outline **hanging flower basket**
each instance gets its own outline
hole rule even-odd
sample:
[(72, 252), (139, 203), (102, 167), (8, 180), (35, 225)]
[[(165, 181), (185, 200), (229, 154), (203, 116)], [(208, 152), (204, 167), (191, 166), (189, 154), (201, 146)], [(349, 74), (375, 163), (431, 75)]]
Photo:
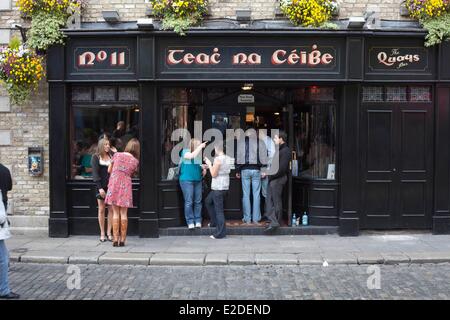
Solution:
[(450, 7), (450, 0), (407, 0), (406, 5), (410, 15), (412, 18), (421, 19), (431, 18), (438, 17), (445, 13), (449, 11)]
[(280, 9), (293, 24), (297, 26), (312, 27), (320, 27), (329, 21), (332, 15), (338, 8), (336, 2), (331, 0), (280, 0)]
[(162, 28), (166, 30), (172, 30), (181, 35), (185, 35), (185, 30), (200, 23), (204, 16), (208, 14), (208, 0), (150, 0), (153, 10), (153, 14), (157, 17), (162, 19)]
[(44, 77), (43, 59), (30, 50), (21, 45), (11, 44), (8, 47), (0, 49), (0, 77), (7, 90), (12, 102), (19, 105), (27, 101), (31, 92), (37, 89), (39, 82)]
[(84, 0), (18, 0), (19, 9), (22, 15), (32, 19), (31, 26), (28, 35), (27, 45), (31, 48), (43, 51), (47, 50), (51, 45), (64, 43), (64, 36), (60, 29), (65, 26), (70, 15), (76, 12), (81, 12), (81, 9), (85, 7), (86, 1)]
[(428, 33), (426, 37), (425, 46), (432, 46), (440, 43), (443, 41), (450, 39), (450, 0), (406, 0), (405, 4), (410, 16), (411, 17), (417, 19), (423, 27)]

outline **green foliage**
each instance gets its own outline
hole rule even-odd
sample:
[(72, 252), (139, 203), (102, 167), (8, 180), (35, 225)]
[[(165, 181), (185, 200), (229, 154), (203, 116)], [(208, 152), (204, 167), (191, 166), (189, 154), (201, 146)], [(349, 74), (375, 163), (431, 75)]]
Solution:
[(429, 18), (423, 19), (420, 22), (424, 29), (428, 30), (428, 33), (425, 39), (425, 46), (429, 47), (450, 39), (450, 13), (445, 13), (438, 17)]
[(184, 17), (176, 17), (172, 15), (168, 15), (166, 16), (165, 16), (162, 22), (162, 29), (167, 30), (173, 30), (180, 35), (184, 36), (185, 34), (184, 30), (186, 30), (191, 26), (196, 24), (198, 20), (190, 16)]
[(334, 23), (330, 22), (327, 21), (320, 25), (321, 30), (322, 29), (335, 30), (339, 29), (338, 25)]
[(208, 0), (150, 0), (155, 16), (162, 19), (162, 28), (165, 30), (173, 29), (177, 33), (181, 35), (185, 35), (185, 31), (190, 27), (199, 24), (204, 16), (207, 12)]
[(10, 97), (12, 103), (16, 105), (21, 105), (28, 101), (31, 92), (30, 88), (29, 88), (25, 86), (20, 86), (9, 83), (6, 84), (6, 85), (8, 93)]
[(48, 49), (51, 45), (56, 44), (63, 44), (65, 36), (63, 34), (60, 29), (62, 27), (66, 24), (65, 16), (59, 14), (43, 12), (39, 12), (33, 16), (30, 30), (27, 35), (28, 37), (27, 43), (28, 47), (33, 48), (44, 51)]
[(14, 37), (12, 38), (11, 38), (8, 46), (13, 50), (19, 50), (19, 48), (21, 45), (21, 41), (18, 37)]

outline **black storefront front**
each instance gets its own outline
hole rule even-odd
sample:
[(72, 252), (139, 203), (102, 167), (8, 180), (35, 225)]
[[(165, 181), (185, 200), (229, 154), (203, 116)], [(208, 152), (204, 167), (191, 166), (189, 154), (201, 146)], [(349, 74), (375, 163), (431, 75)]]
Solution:
[[(123, 121), (139, 139), (142, 147), (140, 172), (134, 181), (135, 207), (129, 211), (129, 234), (155, 238), (169, 228), (184, 226), (182, 197), (168, 155), (171, 151), (170, 132), (182, 126), (192, 130), (194, 121), (200, 121), (204, 131), (220, 120), (231, 129), (260, 121), (268, 128), (285, 128), (299, 164), (299, 173), (291, 176), (286, 193), (286, 222), (292, 212), (308, 211), (311, 227), (335, 227), (341, 235), (357, 235), (362, 229), (427, 229), (439, 234), (450, 233), (450, 61), (450, 42), (429, 49), (423, 46), (424, 33), (420, 30), (355, 31), (255, 30), (193, 30), (184, 38), (169, 32), (132, 28), (96, 28), (67, 31), (67, 46), (52, 48), (48, 54), (48, 70), (50, 117), (50, 207), (49, 236), (54, 237), (82, 234), (96, 234), (98, 229), (95, 193), (89, 176), (73, 170), (78, 140), (97, 136), (106, 128), (113, 130), (117, 121)], [(241, 218), (240, 182), (233, 178), (225, 212), (228, 219)]]

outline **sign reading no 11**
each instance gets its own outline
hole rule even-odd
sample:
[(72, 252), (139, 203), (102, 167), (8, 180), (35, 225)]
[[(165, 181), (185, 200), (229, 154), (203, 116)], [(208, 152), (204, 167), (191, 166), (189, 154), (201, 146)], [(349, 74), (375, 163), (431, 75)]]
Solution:
[(82, 53), (78, 56), (78, 67), (85, 67), (94, 66), (98, 64), (103, 64), (108, 61), (110, 67), (119, 66), (126, 66), (126, 57), (125, 52), (113, 51), (109, 53), (105, 50), (101, 50), (96, 53), (91, 51), (87, 51)]

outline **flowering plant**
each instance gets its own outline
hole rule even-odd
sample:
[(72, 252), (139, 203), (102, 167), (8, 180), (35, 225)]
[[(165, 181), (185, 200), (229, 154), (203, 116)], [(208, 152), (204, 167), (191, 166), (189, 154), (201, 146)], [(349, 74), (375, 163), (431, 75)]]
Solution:
[(202, 20), (203, 15), (207, 13), (208, 0), (150, 0), (155, 16), (162, 18), (163, 22), (162, 29), (172, 29), (179, 34), (184, 35), (184, 30), (198, 23)]
[(41, 12), (45, 12), (49, 13), (66, 15), (69, 8), (76, 9), (80, 9), (85, 6), (85, 0), (18, 0), (19, 9), (24, 15), (32, 17), (34, 15)]
[(43, 59), (37, 56), (33, 52), (26, 48), (17, 40), (13, 39), (9, 46), (0, 49), (0, 78), (4, 83), (13, 103), (21, 104), (27, 100), (31, 91), (36, 89), (44, 74), (44, 69), (42, 65)]
[(406, 0), (406, 6), (411, 17), (418, 19), (423, 28), (427, 30), (428, 33), (425, 39), (425, 46), (432, 46), (441, 43), (442, 41), (450, 39), (450, 0)]
[(335, 5), (334, 1), (330, 0), (280, 0), (280, 8), (283, 13), (296, 25), (301, 25), (307, 27), (320, 27), (330, 19), (332, 14), (333, 10), (335, 10)]
[(31, 48), (35, 48), (44, 51), (50, 46), (54, 44), (62, 44), (64, 41), (64, 36), (60, 29), (60, 28), (65, 26), (70, 15), (74, 13), (79, 12), (85, 7), (86, 1), (84, 0), (18, 0), (19, 10), (27, 17), (31, 17), (32, 21), (30, 30), (28, 33), (28, 38), (27, 45)]
[(407, 8), (411, 17), (418, 19), (438, 17), (447, 12), (450, 8), (450, 0), (407, 0), (406, 3)]

